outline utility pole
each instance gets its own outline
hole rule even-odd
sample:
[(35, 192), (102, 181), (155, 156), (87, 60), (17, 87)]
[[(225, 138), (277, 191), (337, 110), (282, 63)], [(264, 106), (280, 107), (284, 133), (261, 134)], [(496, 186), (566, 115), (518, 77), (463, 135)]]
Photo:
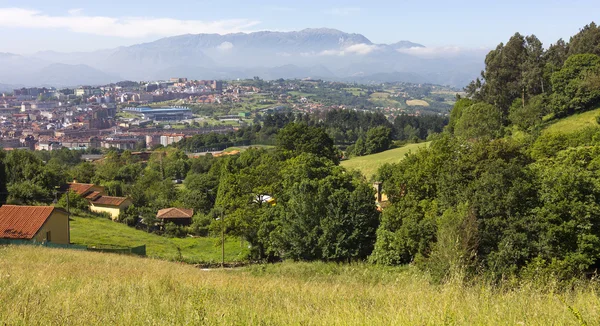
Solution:
[(225, 246), (225, 240), (224, 233), (225, 229), (224, 218), (224, 212), (222, 209), (221, 213), (222, 235), (221, 233), (222, 242), (221, 246), (222, 252), (222, 262), (221, 267), (224, 268), (225, 260), (224, 262)]
[(70, 191), (67, 190), (66, 193), (66, 200), (67, 208), (67, 212), (69, 215), (70, 217), (70, 206), (69, 197)]

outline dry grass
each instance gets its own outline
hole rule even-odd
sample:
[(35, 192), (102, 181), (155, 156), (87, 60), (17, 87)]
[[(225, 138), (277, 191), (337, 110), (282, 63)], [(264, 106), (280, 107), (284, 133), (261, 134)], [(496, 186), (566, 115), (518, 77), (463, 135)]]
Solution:
[(421, 106), (428, 107), (430, 106), (429, 103), (423, 100), (420, 100), (415, 99), (411, 100), (407, 100), (406, 103), (409, 106)]
[(564, 292), (539, 291), (527, 286), (502, 291), (483, 285), (468, 287), (457, 284), (438, 286), (430, 285), (425, 277), (410, 269), (394, 269), (363, 265), (338, 265), (318, 263), (286, 263), (274, 266), (260, 266), (237, 270), (219, 270), (203, 271), (186, 265), (127, 256), (30, 247), (0, 247), (0, 320), (1, 324), (146, 325), (165, 324), (271, 325), (576, 325), (580, 323), (575, 315), (580, 313), (582, 321), (597, 323), (600, 302), (592, 284)]

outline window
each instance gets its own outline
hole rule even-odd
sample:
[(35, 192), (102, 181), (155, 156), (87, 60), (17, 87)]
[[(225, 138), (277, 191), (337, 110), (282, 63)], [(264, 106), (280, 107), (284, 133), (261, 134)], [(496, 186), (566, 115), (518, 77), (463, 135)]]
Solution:
[(51, 240), (51, 231), (47, 231), (46, 234), (46, 241), (50, 242)]

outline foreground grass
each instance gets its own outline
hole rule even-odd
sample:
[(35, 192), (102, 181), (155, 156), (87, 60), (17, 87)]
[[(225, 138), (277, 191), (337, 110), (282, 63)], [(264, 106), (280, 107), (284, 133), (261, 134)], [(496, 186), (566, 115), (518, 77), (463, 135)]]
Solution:
[(395, 163), (399, 162), (404, 158), (406, 154), (412, 151), (414, 152), (421, 148), (428, 146), (429, 142), (424, 143), (409, 144), (402, 147), (370, 155), (358, 157), (353, 157), (347, 160), (341, 162), (341, 166), (351, 170), (359, 170), (368, 178), (369, 178), (376, 173), (380, 166), (386, 163)]
[(271, 325), (579, 325), (578, 313), (581, 320), (590, 324), (598, 322), (599, 300), (593, 283), (562, 292), (542, 291), (526, 286), (510, 290), (499, 290), (483, 285), (468, 287), (455, 284), (433, 286), (422, 276), (411, 270), (373, 267), (366, 265), (340, 265), (317, 263), (286, 263), (272, 266), (257, 266), (236, 270), (216, 270), (204, 271), (185, 265), (163, 261), (118, 255), (23, 246), (19, 247), (0, 247), (0, 320), (3, 324), (142, 325), (153, 324)]
[[(209, 262), (221, 262), (221, 253), (220, 238), (167, 238), (132, 228), (120, 223), (113, 222), (107, 219), (99, 218), (88, 218), (74, 217), (70, 223), (71, 231), (71, 242), (75, 244), (100, 247), (134, 247), (146, 244), (147, 255), (151, 257), (170, 260), (184, 261), (192, 263)], [(225, 260), (229, 262), (243, 260), (247, 249), (242, 248), (239, 240), (233, 239), (227, 239), (225, 247)]]
[(596, 118), (600, 113), (600, 108), (593, 110), (573, 115), (563, 119), (559, 120), (545, 128), (543, 132), (546, 133), (570, 133), (578, 131), (585, 129), (589, 127), (599, 127), (598, 123), (596, 122)]

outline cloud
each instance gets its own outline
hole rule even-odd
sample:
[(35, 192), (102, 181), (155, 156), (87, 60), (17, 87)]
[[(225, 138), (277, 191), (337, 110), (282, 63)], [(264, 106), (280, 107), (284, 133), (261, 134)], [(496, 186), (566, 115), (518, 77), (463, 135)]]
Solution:
[(376, 45), (372, 45), (362, 43), (356, 44), (348, 46), (340, 50), (325, 50), (318, 53), (318, 55), (323, 56), (344, 56), (348, 54), (365, 55), (371, 53), (380, 49), (380, 47)]
[(69, 10), (68, 15), (62, 16), (51, 16), (38, 11), (19, 8), (0, 8), (0, 27), (42, 29), (54, 28), (59, 29), (66, 29), (78, 33), (127, 38), (139, 38), (151, 36), (170, 36), (191, 33), (216, 33), (221, 34), (241, 32), (247, 32), (252, 27), (258, 25), (259, 21), (244, 19), (235, 19), (212, 21), (186, 20), (180, 20), (168, 18), (138, 17), (123, 17), (119, 18), (100, 16), (90, 16), (83, 14), (82, 10), (76, 9)]
[(361, 11), (361, 8), (357, 7), (342, 7), (338, 8), (332, 8), (326, 11), (326, 13), (337, 16), (346, 16), (357, 13)]
[(462, 55), (481, 55), (487, 53), (490, 49), (482, 48), (466, 48), (455, 46), (443, 46), (439, 47), (417, 47), (405, 48), (397, 49), (398, 52), (424, 58), (456, 57)]
[(231, 50), (234, 46), (231, 42), (226, 42), (228, 41), (221, 43), (218, 47), (217, 45), (217, 49), (221, 51), (227, 51)]

